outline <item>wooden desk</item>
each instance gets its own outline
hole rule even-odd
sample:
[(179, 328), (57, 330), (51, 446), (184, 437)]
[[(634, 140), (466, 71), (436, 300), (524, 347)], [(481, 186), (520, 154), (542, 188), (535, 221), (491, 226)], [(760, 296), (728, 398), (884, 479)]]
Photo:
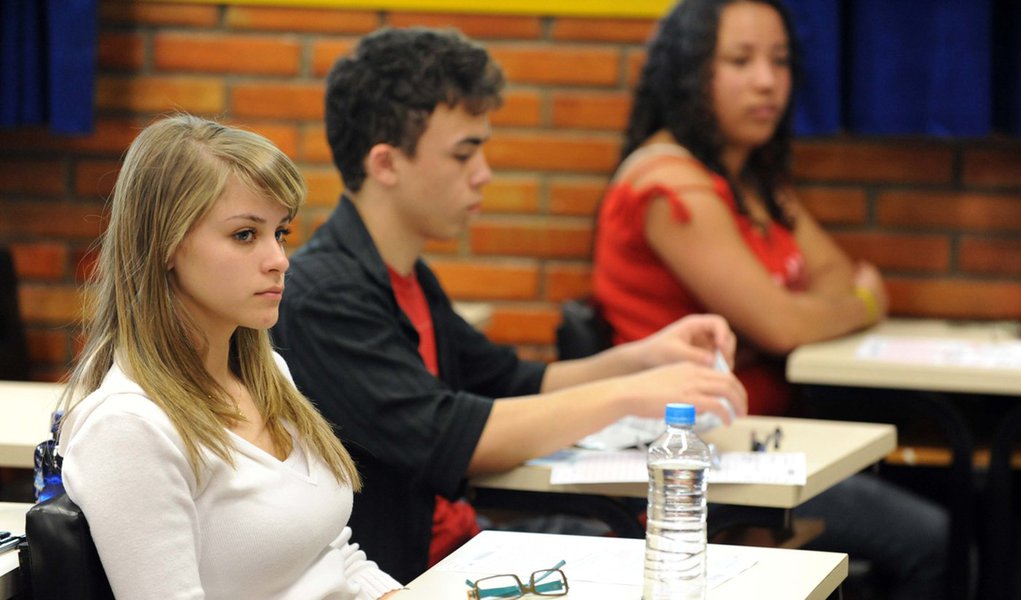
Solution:
[[(524, 545), (552, 552), (568, 561), (563, 568), (571, 591), (564, 597), (586, 600), (638, 600), (641, 596), (641, 558), (644, 553), (644, 541), (633, 539), (567, 536), (493, 531), (484, 531), (411, 583), (408, 591), (399, 592), (396, 600), (433, 600), (437, 598), (464, 598), (467, 590), (465, 579), (474, 579), (495, 573), (459, 569), (475, 556), (508, 547)], [(716, 548), (744, 558), (751, 558), (757, 564), (707, 592), (707, 600), (823, 600), (836, 590), (847, 575), (847, 554), (747, 547), (721, 546)], [(622, 583), (618, 576), (601, 581), (585, 581), (572, 577), (572, 567), (578, 563), (571, 551), (581, 542), (589, 555), (623, 556), (637, 571), (630, 576), (632, 583)], [(710, 553), (714, 552), (714, 545), (710, 545)]]
[[(20, 580), (18, 570), (18, 553), (15, 549), (0, 554), (0, 600), (7, 600), (14, 597), (20, 588)], [(10, 531), (15, 534), (23, 534), (25, 525), (25, 514), (32, 505), (31, 503), (12, 503), (0, 502), (0, 530)]]
[[(904, 356), (894, 360), (863, 359), (858, 353), (863, 344), (877, 336), (896, 341), (932, 340), (934, 345), (977, 343), (986, 351), (1001, 343), (1005, 349), (1017, 343), (1021, 325), (1016, 322), (992, 321), (988, 322), (905, 319), (890, 319), (867, 330), (833, 340), (805, 345), (792, 352), (787, 363), (787, 379), (794, 383), (852, 387), (905, 389), (925, 392), (983, 394), (1008, 400), (1021, 397), (1021, 368), (985, 368), (947, 361), (908, 360)], [(973, 437), (968, 425), (958, 409), (942, 398), (919, 395), (911, 400), (943, 426), (951, 443), (953, 458), (950, 469), (951, 486), (956, 492), (949, 497), (952, 519), (949, 555), (950, 597), (965, 597), (970, 575), (969, 547), (972, 541), (974, 505)], [(988, 519), (987, 546), (983, 560), (983, 585), (987, 594), (1009, 594), (1011, 510), (1010, 489), (1010, 455), (1014, 441), (1021, 437), (1021, 409), (1019, 405), (1002, 420), (994, 436), (987, 479)]]
[(50, 437), (51, 416), (64, 389), (64, 384), (11, 381), (0, 381), (0, 462), (0, 467), (33, 468), (33, 456), (36, 445)]
[[(783, 430), (782, 452), (806, 452), (807, 468), (807, 485), (715, 484), (708, 485), (708, 501), (716, 503), (777, 508), (794, 508), (851, 475), (879, 461), (896, 447), (896, 431), (893, 425), (754, 416), (737, 419), (730, 427), (717, 428), (703, 436), (706, 441), (716, 444), (720, 451), (749, 451), (752, 431), (762, 437), (778, 426)], [(645, 498), (647, 494), (647, 483), (621, 483), (554, 485), (549, 482), (551, 468), (546, 465), (524, 465), (508, 472), (471, 478), (470, 486), (478, 488)]]
[(991, 322), (891, 319), (866, 330), (837, 339), (804, 345), (791, 352), (787, 364), (787, 379), (793, 383), (800, 383), (860, 387), (905, 389), (925, 391), (976, 393), (1013, 396), (1021, 396), (1021, 370), (983, 368), (950, 364), (933, 365), (922, 362), (898, 362), (861, 359), (858, 355), (859, 348), (870, 336), (882, 336), (894, 339), (931, 339), (935, 341), (974, 342), (989, 344), (1018, 342), (1021, 323), (999, 321)]

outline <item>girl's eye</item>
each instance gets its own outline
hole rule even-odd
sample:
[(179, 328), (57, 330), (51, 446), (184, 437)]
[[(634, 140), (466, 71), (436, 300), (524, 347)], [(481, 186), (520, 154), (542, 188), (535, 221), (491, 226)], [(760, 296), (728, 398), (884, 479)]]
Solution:
[(241, 242), (248, 242), (254, 239), (254, 235), (255, 235), (253, 230), (246, 230), (240, 231), (234, 234), (235, 239)]
[(275, 234), (276, 239), (279, 243), (284, 244), (287, 242), (287, 236), (290, 235), (291, 231), (289, 228), (281, 228), (276, 231)]

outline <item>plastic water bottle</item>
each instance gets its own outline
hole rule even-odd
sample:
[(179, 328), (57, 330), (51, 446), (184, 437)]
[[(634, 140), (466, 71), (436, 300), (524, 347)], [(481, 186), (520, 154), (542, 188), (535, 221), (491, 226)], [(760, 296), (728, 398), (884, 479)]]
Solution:
[(694, 432), (695, 408), (686, 404), (668, 404), (666, 410), (666, 430), (649, 448), (647, 457), (649, 478), (643, 600), (703, 600), (706, 595), (706, 561), (707, 539), (706, 472), (710, 465), (710, 450)]
[(51, 438), (37, 445), (34, 454), (34, 482), (35, 494), (37, 502), (41, 502), (64, 493), (61, 471), (61, 461), (59, 456), (56, 452), (56, 435), (63, 412), (58, 410), (53, 413), (51, 427)]

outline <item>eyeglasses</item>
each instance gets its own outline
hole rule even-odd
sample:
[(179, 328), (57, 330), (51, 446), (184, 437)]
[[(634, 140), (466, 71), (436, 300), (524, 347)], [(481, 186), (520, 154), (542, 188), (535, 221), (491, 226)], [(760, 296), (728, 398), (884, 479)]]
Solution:
[(519, 577), (513, 574), (495, 575), (479, 579), (474, 582), (466, 579), (466, 584), (472, 588), (466, 593), (469, 600), (480, 600), (484, 598), (497, 598), (509, 600), (523, 597), (526, 593), (544, 597), (557, 596), (565, 596), (568, 592), (568, 582), (565, 574), (560, 568), (566, 563), (563, 559), (549, 569), (539, 570), (532, 573), (527, 584), (523, 583)]
[(764, 452), (768, 450), (771, 444), (773, 449), (778, 450), (784, 433), (778, 425), (773, 432), (767, 435), (761, 442), (754, 431), (751, 432), (751, 452)]

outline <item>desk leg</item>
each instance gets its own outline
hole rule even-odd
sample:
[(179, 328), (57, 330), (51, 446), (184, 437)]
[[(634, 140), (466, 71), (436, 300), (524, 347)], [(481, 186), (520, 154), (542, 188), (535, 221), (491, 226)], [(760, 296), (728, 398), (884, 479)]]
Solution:
[[(973, 464), (974, 442), (970, 428), (962, 413), (945, 394), (914, 391), (889, 390), (897, 394), (896, 402), (902, 406), (893, 408), (898, 413), (912, 415), (911, 418), (931, 418), (944, 432), (952, 451), (952, 460), (949, 470), (949, 487), (951, 491), (946, 498), (951, 519), (947, 553), (947, 598), (966, 599), (971, 597), (973, 574), (971, 549), (974, 538), (974, 471)], [(840, 403), (846, 398), (858, 402), (872, 390), (868, 388), (843, 388), (854, 392), (852, 397), (842, 393), (824, 392), (830, 397), (838, 397)], [(820, 390), (842, 389), (817, 386)]]
[(971, 431), (961, 412), (946, 396), (936, 393), (920, 393), (908, 395), (924, 412), (929, 414), (943, 427), (952, 450), (952, 459), (949, 475), (949, 486), (952, 491), (947, 498), (951, 518), (947, 557), (947, 598), (970, 598), (973, 578), (971, 549), (974, 537), (974, 470), (973, 463), (974, 443)]
[(1011, 410), (1001, 421), (995, 433), (991, 449), (986, 485), (988, 511), (987, 516), (985, 552), (982, 561), (983, 568), (982, 581), (982, 597), (996, 600), (1013, 598), (1013, 559), (1011, 550), (1013, 538), (1012, 497), (1012, 471), (1010, 459), (1015, 442), (1021, 437), (1021, 406)]

